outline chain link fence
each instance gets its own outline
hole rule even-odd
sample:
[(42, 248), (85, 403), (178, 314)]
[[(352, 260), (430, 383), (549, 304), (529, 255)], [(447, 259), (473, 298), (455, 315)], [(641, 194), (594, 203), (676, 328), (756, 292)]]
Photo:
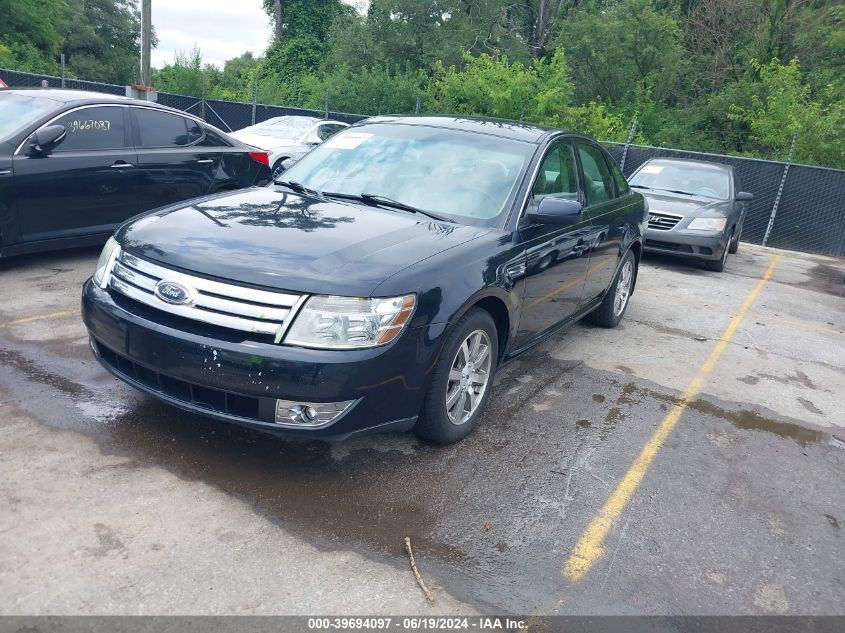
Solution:
[[(818, 254), (845, 256), (845, 170), (793, 164), (782, 162), (636, 145), (625, 143), (604, 143), (608, 150), (622, 165), (627, 177), (648, 159), (660, 157), (690, 158), (733, 165), (743, 190), (754, 193), (754, 200), (750, 203), (741, 241)], [(318, 110), (312, 110), (273, 105), (209, 99), (159, 92), (158, 103), (188, 112), (225, 131), (234, 131), (270, 118), (285, 115), (300, 115), (334, 119), (350, 123), (365, 119), (365, 115)], [(0, 69), (0, 77), (11, 87), (61, 87), (122, 95), (126, 92), (125, 86), (121, 86)]]

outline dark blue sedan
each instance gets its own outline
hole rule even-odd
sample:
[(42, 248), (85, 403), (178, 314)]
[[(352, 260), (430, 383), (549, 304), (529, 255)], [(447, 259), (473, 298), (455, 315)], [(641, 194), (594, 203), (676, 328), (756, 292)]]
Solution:
[(83, 316), (96, 358), (123, 381), (178, 407), (262, 430), (338, 438), (374, 431), (415, 429), (423, 437), (443, 444), (461, 439), (480, 421), (498, 366), (581, 317), (610, 328), (620, 322), (635, 286), (646, 218), (644, 197), (630, 189), (614, 160), (594, 141), (584, 136), (511, 122), (437, 117), (379, 118), (368, 120), (334, 136), (297, 163), (276, 184), (179, 203), (123, 225), (106, 245), (93, 276), (83, 286)]

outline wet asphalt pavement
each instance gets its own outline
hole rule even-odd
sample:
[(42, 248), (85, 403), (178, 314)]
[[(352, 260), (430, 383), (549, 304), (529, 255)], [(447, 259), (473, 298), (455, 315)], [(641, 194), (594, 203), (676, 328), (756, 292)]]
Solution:
[[(685, 411), (606, 538), (604, 555), (580, 582), (567, 579), (562, 569), (576, 543), (704, 360), (776, 252), (744, 245), (723, 276), (664, 258), (648, 258), (623, 326), (611, 331), (576, 324), (502, 369), (482, 425), (463, 442), (446, 448), (425, 444), (411, 434), (374, 436), (341, 443), (279, 439), (179, 411), (123, 386), (92, 360), (78, 313), (78, 286), (94, 267), (97, 249), (31, 257), (0, 263), (0, 283), (8, 300), (0, 309), (0, 549), (0, 613), (121, 613), (508, 612), (524, 614), (844, 614), (845, 583), (845, 266), (841, 260), (786, 253), (704, 386)], [(402, 537), (411, 537), (420, 571), (435, 589), (435, 605), (425, 605), (407, 567)]]

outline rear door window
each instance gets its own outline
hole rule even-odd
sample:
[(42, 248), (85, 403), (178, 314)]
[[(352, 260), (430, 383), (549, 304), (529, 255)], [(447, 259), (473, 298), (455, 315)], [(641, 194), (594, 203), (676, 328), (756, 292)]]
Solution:
[(99, 107), (83, 108), (69, 112), (52, 122), (51, 125), (63, 125), (66, 130), (66, 138), (54, 151), (59, 152), (120, 149), (127, 147), (124, 114), (124, 108), (117, 106), (97, 106)]
[(138, 147), (149, 148), (183, 147), (188, 145), (195, 140), (189, 132), (189, 122), (193, 127), (194, 122), (178, 115), (146, 108), (133, 108), (137, 123), (140, 142)]
[(606, 156), (607, 162), (610, 168), (616, 187), (617, 195), (620, 196), (628, 194), (630, 191), (630, 186), (616, 162), (616, 161), (611, 158)]

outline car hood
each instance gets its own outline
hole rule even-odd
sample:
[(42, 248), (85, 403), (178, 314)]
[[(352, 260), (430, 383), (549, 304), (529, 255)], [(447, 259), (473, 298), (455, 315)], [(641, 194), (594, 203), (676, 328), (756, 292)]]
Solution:
[(731, 202), (726, 200), (715, 200), (710, 198), (663, 192), (640, 190), (648, 203), (649, 212), (668, 213), (688, 217), (722, 215), (727, 214), (731, 207)]
[(239, 141), (260, 149), (271, 151), (279, 148), (290, 147), (298, 145), (298, 141), (291, 139), (284, 139), (248, 133), (235, 132), (228, 135)]
[(487, 229), (438, 222), (402, 211), (394, 211), (300, 195), (273, 188), (254, 188), (179, 204), (145, 215), (122, 226), (117, 233), (117, 239), (127, 252), (163, 265), (215, 278), (276, 289), (312, 293), (367, 296), (382, 282), (404, 269), (443, 251), (484, 235)]

